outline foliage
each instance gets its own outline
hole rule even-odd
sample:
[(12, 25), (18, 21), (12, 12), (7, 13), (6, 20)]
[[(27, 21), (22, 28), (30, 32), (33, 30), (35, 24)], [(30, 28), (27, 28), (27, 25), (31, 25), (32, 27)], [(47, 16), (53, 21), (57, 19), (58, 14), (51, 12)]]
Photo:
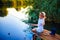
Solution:
[[(53, 20), (57, 22), (60, 22), (59, 19), (60, 21), (60, 16), (59, 18), (60, 14), (60, 7), (59, 9), (60, 5), (59, 7), (60, 2), (59, 4), (60, 1), (58, 0), (37, 0), (39, 1), (35, 0), (17, 0), (13, 1), (15, 0), (9, 1), (8, 0), (4, 2), (4, 0), (2, 1), (0, 1), (0, 10), (2, 8), (3, 9), (4, 7), (4, 11), (7, 7), (16, 7), (17, 9), (17, 6), (19, 10), (19, 6), (21, 9), (21, 6), (25, 8), (25, 7), (30, 6), (32, 6), (34, 8), (30, 10), (29, 13), (29, 21), (32, 22), (35, 20), (36, 24), (38, 19), (39, 13), (39, 12), (43, 12), (42, 11), (46, 12), (47, 19), (46, 20), (46, 21), (50, 21)], [(1, 12), (0, 15), (3, 15)], [(15, 5), (14, 3), (15, 1)]]
[[(30, 17), (32, 18), (31, 16), (33, 16), (33, 18), (36, 18), (36, 16), (33, 15), (37, 15), (37, 18), (39, 16), (38, 14), (39, 14), (39, 10), (41, 13), (43, 10), (46, 13), (47, 18), (46, 21), (52, 21), (52, 20), (56, 22), (60, 22), (59, 20), (60, 20), (60, 17), (59, 16), (60, 16), (60, 13), (57, 13), (58, 8), (57, 8), (57, 0), (38, 0), (37, 2), (36, 0), (33, 0), (33, 5), (32, 5), (34, 9), (35, 14), (31, 11), (29, 15), (30, 15)], [(38, 9), (38, 11), (36, 11)], [(33, 20), (33, 19), (32, 20)]]
[(7, 10), (6, 9), (2, 9), (1, 11), (0, 9), (0, 16), (2, 17), (7, 16)]
[(35, 10), (30, 10), (29, 15), (29, 22), (32, 23), (37, 23), (39, 13), (38, 15), (38, 12)]

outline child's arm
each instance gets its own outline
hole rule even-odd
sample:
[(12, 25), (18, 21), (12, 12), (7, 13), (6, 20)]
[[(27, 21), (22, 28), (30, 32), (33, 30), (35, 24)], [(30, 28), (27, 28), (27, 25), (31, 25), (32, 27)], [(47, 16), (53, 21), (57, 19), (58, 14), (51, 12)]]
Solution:
[(44, 26), (45, 25), (45, 21), (42, 25)]
[(43, 19), (43, 22), (42, 24), (44, 27), (45, 23), (45, 19)]
[(44, 16), (44, 21), (46, 18), (46, 16)]
[(44, 18), (43, 25), (45, 25), (45, 21), (46, 17), (45, 15)]

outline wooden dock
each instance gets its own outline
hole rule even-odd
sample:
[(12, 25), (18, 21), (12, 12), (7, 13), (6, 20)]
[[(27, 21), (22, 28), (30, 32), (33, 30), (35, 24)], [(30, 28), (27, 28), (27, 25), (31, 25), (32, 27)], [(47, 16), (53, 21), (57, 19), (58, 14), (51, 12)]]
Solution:
[[(60, 40), (60, 35), (56, 34), (55, 33), (55, 37), (54, 35), (50, 35), (50, 31), (49, 31), (45, 29), (43, 33), (42, 32), (40, 36), (39, 34), (39, 37), (43, 40)], [(33, 37), (33, 40), (36, 40), (37, 36), (38, 36), (37, 33), (35, 33)], [(32, 26), (37, 26), (37, 24), (32, 24)]]

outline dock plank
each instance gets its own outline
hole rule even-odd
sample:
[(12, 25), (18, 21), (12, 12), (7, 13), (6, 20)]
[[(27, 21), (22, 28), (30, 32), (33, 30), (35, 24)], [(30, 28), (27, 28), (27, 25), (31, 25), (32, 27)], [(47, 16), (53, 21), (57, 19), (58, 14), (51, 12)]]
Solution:
[[(60, 35), (57, 34), (55, 34), (55, 36), (52, 35), (50, 35), (50, 31), (49, 30), (46, 30), (46, 29), (43, 31), (43, 33), (41, 33), (41, 35), (38, 36), (40, 37), (41, 39), (43, 39), (43, 40), (60, 40)], [(35, 32), (35, 36), (33, 38), (34, 40), (36, 40), (36, 35), (38, 34)], [(32, 24), (32, 26), (37, 26), (37, 24)], [(35, 37), (35, 38), (34, 38)]]
[[(53, 36), (48, 33), (49, 31), (45, 29), (43, 33), (40, 34), (42, 35), (39, 35), (40, 38), (44, 40), (60, 40), (60, 35), (56, 34), (54, 35), (56, 36)], [(38, 34), (36, 33), (35, 33), (36, 35)], [(47, 33), (46, 34), (46, 32), (47, 32)]]

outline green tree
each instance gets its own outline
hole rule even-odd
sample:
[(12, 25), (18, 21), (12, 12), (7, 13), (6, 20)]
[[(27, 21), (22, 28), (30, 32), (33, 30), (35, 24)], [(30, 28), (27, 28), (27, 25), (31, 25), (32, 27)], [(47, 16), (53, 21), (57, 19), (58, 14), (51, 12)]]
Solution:
[[(58, 18), (59, 12), (57, 15), (57, 0), (40, 0), (36, 1), (38, 0), (33, 0), (33, 5), (32, 5), (34, 9), (35, 13), (34, 15), (37, 15), (38, 18), (39, 14), (39, 12), (43, 12), (42, 11), (46, 12), (47, 16), (46, 22), (47, 21), (52, 21), (52, 20), (56, 22), (59, 20), (59, 16)], [(30, 15), (31, 16), (33, 16), (33, 12), (31, 10)], [(37, 16), (34, 17), (32, 18), (36, 18), (35, 17)], [(38, 10), (37, 11), (37, 9), (38, 9)]]

